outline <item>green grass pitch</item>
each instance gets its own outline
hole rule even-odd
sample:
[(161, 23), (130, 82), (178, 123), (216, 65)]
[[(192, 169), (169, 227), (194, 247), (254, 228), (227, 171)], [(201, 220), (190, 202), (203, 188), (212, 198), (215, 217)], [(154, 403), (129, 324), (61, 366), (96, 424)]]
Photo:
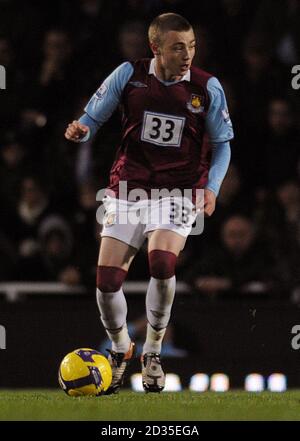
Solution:
[(300, 420), (300, 390), (293, 390), (283, 393), (248, 393), (241, 391), (235, 391), (224, 393), (193, 393), (186, 391), (176, 393), (144, 394), (125, 390), (116, 395), (110, 396), (70, 398), (59, 390), (1, 390), (0, 395), (0, 420), (56, 420), (80, 420), (115, 421), (119, 420), (126, 421), (136, 420), (145, 421), (194, 421), (211, 420), (215, 421), (238, 420)]

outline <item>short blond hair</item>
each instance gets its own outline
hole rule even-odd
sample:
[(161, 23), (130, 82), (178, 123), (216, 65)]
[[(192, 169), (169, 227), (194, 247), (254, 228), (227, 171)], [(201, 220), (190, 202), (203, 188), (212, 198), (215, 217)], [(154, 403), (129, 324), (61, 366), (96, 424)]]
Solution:
[(149, 41), (151, 44), (155, 44), (159, 45), (161, 42), (161, 35), (169, 31), (188, 31), (192, 29), (191, 25), (185, 18), (178, 14), (172, 13), (165, 13), (156, 17), (151, 23), (149, 27), (148, 34)]

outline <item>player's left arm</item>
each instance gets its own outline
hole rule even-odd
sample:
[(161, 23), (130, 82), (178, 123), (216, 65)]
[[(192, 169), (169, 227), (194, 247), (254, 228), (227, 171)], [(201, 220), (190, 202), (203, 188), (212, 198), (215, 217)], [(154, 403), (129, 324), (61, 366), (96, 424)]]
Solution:
[(230, 141), (233, 137), (233, 130), (227, 106), (225, 95), (222, 87), (218, 80), (213, 76), (208, 82), (207, 87), (210, 98), (210, 106), (207, 114), (206, 123), (206, 129), (209, 135), (212, 146), (212, 155), (207, 184), (204, 191), (204, 212), (206, 216), (211, 216), (215, 210), (216, 200), (229, 165), (231, 156)]

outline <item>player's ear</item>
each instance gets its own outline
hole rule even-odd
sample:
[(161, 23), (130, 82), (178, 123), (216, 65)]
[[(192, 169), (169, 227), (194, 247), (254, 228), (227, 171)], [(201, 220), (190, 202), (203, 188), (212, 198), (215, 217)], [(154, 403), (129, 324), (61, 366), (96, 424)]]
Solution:
[(150, 47), (154, 55), (159, 55), (161, 54), (160, 51), (158, 44), (154, 43), (150, 43)]

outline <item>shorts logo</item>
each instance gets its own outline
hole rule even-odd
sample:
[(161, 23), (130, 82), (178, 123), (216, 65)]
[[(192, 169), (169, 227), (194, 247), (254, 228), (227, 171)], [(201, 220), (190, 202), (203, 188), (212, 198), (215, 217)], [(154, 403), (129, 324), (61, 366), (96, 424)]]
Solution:
[(200, 113), (204, 111), (204, 107), (202, 104), (202, 97), (198, 95), (194, 94), (192, 94), (190, 99), (191, 100), (187, 102), (187, 108), (193, 113)]
[(102, 100), (104, 96), (107, 91), (107, 86), (103, 83), (96, 92), (95, 95), (95, 96), (98, 100)]
[(114, 213), (109, 213), (111, 214), (107, 214), (104, 220), (103, 224), (107, 227), (114, 225), (116, 222), (116, 214)]

